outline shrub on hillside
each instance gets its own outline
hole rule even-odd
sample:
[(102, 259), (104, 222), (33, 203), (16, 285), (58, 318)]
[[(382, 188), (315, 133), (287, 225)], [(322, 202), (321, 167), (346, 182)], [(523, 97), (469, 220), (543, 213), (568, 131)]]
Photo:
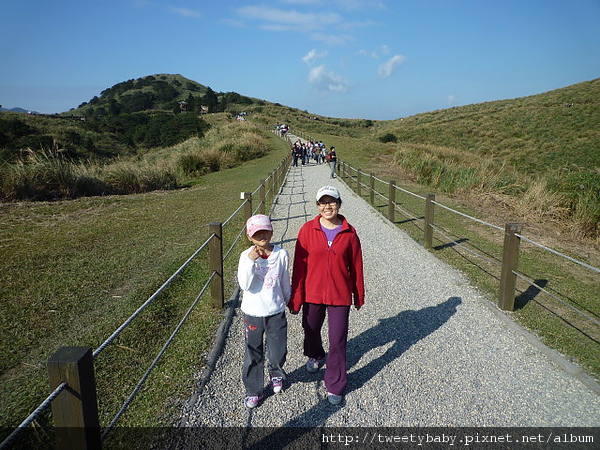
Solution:
[(387, 143), (392, 142), (394, 143), (397, 142), (397, 138), (395, 134), (391, 133), (386, 133), (378, 138), (379, 141), (383, 143)]
[(1, 173), (0, 190), (3, 199), (8, 201), (25, 200), (51, 200), (61, 198), (72, 198), (75, 190), (77, 175), (71, 162), (60, 156), (49, 152), (43, 152), (39, 153), (29, 152), (27, 158), (9, 166), (5, 166)]
[(177, 162), (177, 167), (186, 175), (201, 175), (207, 173), (219, 171), (221, 169), (222, 159), (218, 152), (211, 151), (207, 150), (208, 151), (189, 152), (180, 156)]
[(566, 193), (568, 200), (568, 206), (572, 212), (574, 219), (580, 223), (586, 234), (593, 236), (597, 239), (600, 239), (600, 173), (596, 171), (580, 169), (573, 172), (562, 178), (562, 188)]
[(178, 185), (176, 176), (171, 170), (156, 168), (148, 166), (141, 167), (134, 162), (128, 163), (123, 162), (108, 166), (101, 177), (109, 188), (110, 193), (117, 194), (127, 194), (148, 192), (154, 190), (167, 190), (176, 188)]

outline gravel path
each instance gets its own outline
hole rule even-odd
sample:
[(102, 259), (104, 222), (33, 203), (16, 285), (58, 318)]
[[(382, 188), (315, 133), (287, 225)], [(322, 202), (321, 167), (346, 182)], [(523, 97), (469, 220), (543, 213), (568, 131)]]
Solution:
[(600, 390), (597, 383), (515, 324), (494, 306), (457, 271), (441, 262), (375, 211), (338, 179), (330, 180), (328, 166), (311, 164), (307, 166), (291, 167), (271, 215), (275, 230), (273, 241), (282, 245), (293, 256), (296, 235), (301, 225), (316, 215), (315, 192), (322, 185), (333, 184), (340, 190), (343, 201), (341, 212), (357, 230), (363, 246), (366, 280), (366, 305), (359, 311), (351, 309), (348, 351), (348, 382), (345, 398), (341, 405), (333, 406), (328, 403), (323, 382), (323, 370), (311, 375), (304, 368), (305, 358), (302, 354), (301, 316), (288, 315), (288, 360), (285, 367), (288, 375), (282, 394), (274, 395), (268, 387), (266, 397), (256, 410), (247, 410), (243, 403), (244, 389), (240, 376), (244, 349), (242, 313), (235, 309), (222, 352), (210, 377), (199, 393), (190, 400), (182, 414), (181, 426), (226, 427), (354, 427), (358, 426), (399, 427), (600, 427)]

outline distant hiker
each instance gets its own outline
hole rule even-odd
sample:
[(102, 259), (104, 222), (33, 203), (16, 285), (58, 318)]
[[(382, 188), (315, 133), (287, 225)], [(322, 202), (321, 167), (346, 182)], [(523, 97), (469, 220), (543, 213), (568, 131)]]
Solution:
[(297, 142), (293, 144), (291, 152), (292, 154), (293, 161), (292, 165), (295, 167), (298, 166), (298, 160), (300, 156), (301, 158), (301, 153), (298, 147), (298, 142)]
[(335, 147), (331, 146), (330, 150), (327, 156), (327, 161), (329, 162), (331, 170), (331, 174), (330, 177), (332, 178), (336, 178), (335, 172), (337, 160), (337, 155), (335, 151)]
[(248, 238), (253, 245), (240, 254), (237, 276), (240, 287), (243, 291), (241, 309), (244, 314), (245, 338), (246, 345), (242, 371), (242, 379), (246, 389), (245, 405), (249, 408), (255, 408), (264, 395), (264, 367), (265, 355), (263, 338), (266, 334), (266, 354), (271, 385), (275, 393), (281, 392), (285, 375), (283, 368), (287, 355), (287, 323), (285, 308), (291, 296), (291, 287), (289, 271), (289, 257), (287, 251), (276, 245), (271, 244), (273, 229), (269, 216), (258, 214), (249, 218), (246, 223), (246, 230)]

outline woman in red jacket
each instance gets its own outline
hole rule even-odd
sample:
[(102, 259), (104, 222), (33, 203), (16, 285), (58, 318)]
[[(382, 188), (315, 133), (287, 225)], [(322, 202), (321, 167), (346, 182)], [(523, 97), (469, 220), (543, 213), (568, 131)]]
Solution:
[(346, 362), (349, 311), (352, 303), (358, 311), (364, 303), (364, 285), (362, 251), (360, 241), (355, 230), (339, 212), (342, 201), (338, 190), (331, 186), (323, 186), (316, 194), (319, 215), (303, 225), (299, 232), (295, 248), (292, 281), (292, 296), (288, 305), (291, 314), (297, 314), (302, 306), (303, 312), (302, 323), (304, 331), (304, 355), (308, 357), (306, 368), (311, 373), (317, 372), (324, 361), (325, 355), (321, 335), (322, 327), (327, 314), (329, 333), (329, 349), (324, 379), (330, 404), (338, 405), (342, 400), (343, 392), (347, 381)]

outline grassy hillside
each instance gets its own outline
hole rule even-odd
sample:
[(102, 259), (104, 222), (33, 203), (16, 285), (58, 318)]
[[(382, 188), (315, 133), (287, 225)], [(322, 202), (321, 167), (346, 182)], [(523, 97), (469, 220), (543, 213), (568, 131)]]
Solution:
[[(564, 232), (575, 229), (576, 235), (600, 243), (600, 85), (600, 78), (553, 91), (529, 97), (470, 105), (431, 112), (391, 121), (375, 121), (326, 118), (272, 104), (250, 108), (263, 123), (274, 123), (278, 118), (318, 139), (326, 140), (331, 136), (361, 140), (356, 144), (364, 150), (358, 155), (351, 155), (352, 163), (364, 168), (390, 174), (395, 178), (414, 182), (445, 194), (465, 197), (494, 195), (520, 218), (526, 217), (544, 222), (553, 222)], [(337, 149), (344, 158), (344, 141)]]
[(401, 142), (449, 147), (482, 158), (490, 157), (516, 167), (520, 171), (531, 175), (569, 168), (574, 165), (583, 168), (598, 168), (600, 159), (600, 78), (561, 89), (529, 97), (478, 104), (431, 112), (380, 124), (379, 133), (393, 133)]

